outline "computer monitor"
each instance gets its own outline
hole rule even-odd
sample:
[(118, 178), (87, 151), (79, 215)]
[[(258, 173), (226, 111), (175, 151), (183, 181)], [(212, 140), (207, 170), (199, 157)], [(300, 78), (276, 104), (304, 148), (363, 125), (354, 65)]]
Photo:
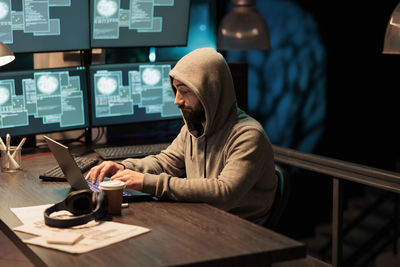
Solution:
[(48, 0), (44, 1), (30, 0), (0, 0), (0, 41), (8, 45), (14, 53), (23, 53), (80, 50), (90, 49), (89, 18), (89, 0)]
[(191, 0), (189, 25), (187, 45), (182, 47), (160, 47), (156, 49), (156, 59), (159, 61), (169, 61), (178, 60), (185, 55), (198, 48), (207, 47), (212, 47), (216, 49), (217, 16), (217, 1), (213, 0)]
[(94, 0), (90, 0), (91, 6), (90, 10), (91, 24), (91, 48), (98, 48), (125, 47), (148, 47), (171, 46), (185, 46), (187, 42), (188, 25), (190, 6), (190, 0)]
[(32, 135), (42, 133), (55, 132), (76, 129), (83, 129), (89, 126), (88, 105), (86, 71), (85, 67), (68, 67), (70, 68), (46, 69), (9, 72), (0, 72), (0, 136), (5, 136), (7, 132), (14, 136)]
[(90, 65), (91, 106), (92, 122), (92, 126), (107, 126), (121, 124), (168, 120), (181, 118), (181, 114), (174, 102), (175, 97), (170, 85), (169, 72), (176, 62), (160, 62), (156, 63), (130, 63), (124, 64)]

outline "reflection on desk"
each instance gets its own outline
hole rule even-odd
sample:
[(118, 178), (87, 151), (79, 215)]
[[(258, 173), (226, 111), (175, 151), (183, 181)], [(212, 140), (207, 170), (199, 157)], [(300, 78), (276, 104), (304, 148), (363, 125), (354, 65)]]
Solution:
[[(150, 233), (132, 238), (110, 246), (79, 255), (74, 255), (32, 245), (27, 246), (48, 266), (85, 266), (89, 265), (98, 266), (124, 265), (135, 266), (174, 266), (178, 265), (205, 266), (257, 266), (282, 261), (305, 257), (306, 249), (303, 244), (206, 204), (152, 201), (130, 203), (128, 208), (122, 210), (122, 216), (113, 216), (113, 221), (141, 226), (152, 229)], [(10, 210), (10, 208), (55, 203), (64, 199), (69, 190), (68, 184), (63, 182), (43, 182), (38, 177), (43, 170), (57, 163), (50, 153), (27, 157), (22, 160), (23, 171), (14, 174), (6, 173), (0, 173), (0, 218), (10, 229), (22, 224)], [(22, 239), (31, 238), (29, 234), (15, 233)]]

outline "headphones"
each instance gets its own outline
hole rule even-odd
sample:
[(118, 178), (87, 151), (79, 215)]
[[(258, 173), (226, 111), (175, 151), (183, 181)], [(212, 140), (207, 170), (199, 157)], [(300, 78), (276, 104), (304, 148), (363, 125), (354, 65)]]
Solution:
[[(66, 199), (48, 208), (44, 212), (44, 220), (45, 224), (52, 227), (65, 228), (88, 223), (89, 221), (94, 220), (98, 221), (106, 217), (107, 213), (107, 199), (103, 192), (93, 192), (90, 190), (82, 189), (84, 190), (79, 190), (70, 192), (66, 198)], [(65, 219), (61, 219), (53, 217), (49, 217), (51, 213), (62, 210), (66, 210), (72, 213), (75, 217)]]

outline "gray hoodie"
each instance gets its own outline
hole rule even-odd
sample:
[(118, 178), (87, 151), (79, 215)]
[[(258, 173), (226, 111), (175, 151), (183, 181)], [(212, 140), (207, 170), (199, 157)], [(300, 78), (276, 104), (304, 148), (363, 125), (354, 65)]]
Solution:
[(126, 159), (121, 163), (127, 168), (145, 173), (143, 184), (143, 192), (153, 194), (158, 197), (179, 201), (204, 202), (212, 205), (259, 224), (264, 224), (273, 201), (277, 184), (277, 178), (275, 174), (273, 152), (271, 145), (261, 125), (237, 107), (234, 87), (230, 71), (222, 55), (211, 48), (200, 48), (183, 57), (169, 73), (171, 80), (176, 79), (188, 86), (195, 93), (205, 110), (206, 123), (202, 134), (198, 136), (188, 128), (187, 120), (180, 132), (168, 148), (157, 155), (139, 159)]

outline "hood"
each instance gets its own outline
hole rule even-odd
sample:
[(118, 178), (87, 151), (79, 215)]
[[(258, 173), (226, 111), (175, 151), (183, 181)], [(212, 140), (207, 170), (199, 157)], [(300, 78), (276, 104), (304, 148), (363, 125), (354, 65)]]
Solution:
[[(172, 84), (172, 80), (176, 79), (180, 81), (190, 88), (194, 92), (205, 109), (206, 122), (203, 135), (211, 135), (214, 129), (219, 129), (228, 119), (232, 112), (236, 112), (236, 97), (232, 78), (229, 67), (222, 55), (212, 48), (201, 48), (191, 52), (179, 60), (173, 69), (169, 73), (172, 87), (175, 93), (176, 91)], [(184, 117), (185, 125), (187, 123)]]

